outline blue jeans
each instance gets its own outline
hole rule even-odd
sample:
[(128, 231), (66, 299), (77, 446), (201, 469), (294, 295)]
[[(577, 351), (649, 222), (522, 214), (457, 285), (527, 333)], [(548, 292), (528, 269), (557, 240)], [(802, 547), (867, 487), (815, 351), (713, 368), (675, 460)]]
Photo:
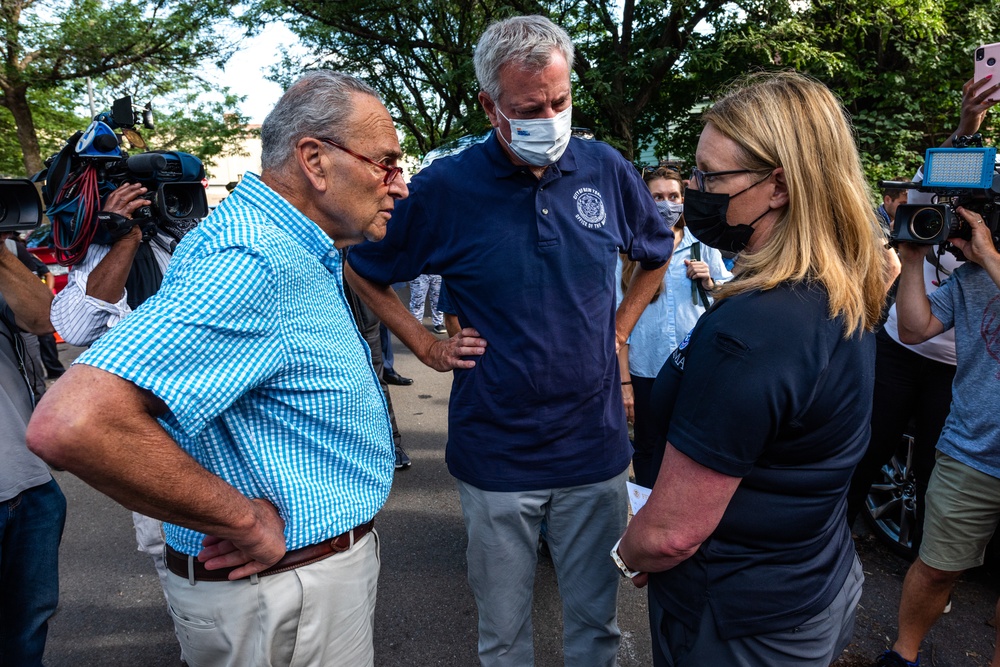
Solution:
[(58, 600), (58, 551), (66, 515), (66, 499), (54, 479), (47, 483), (27, 490), (4, 502), (0, 517), (0, 664), (22, 667), (41, 665), (46, 640), (48, 620), (55, 611)]
[(411, 312), (418, 321), (423, 322), (425, 307), (425, 302), (429, 296), (432, 326), (443, 326), (444, 314), (438, 308), (442, 279), (440, 275), (422, 274), (410, 282), (411, 297), (409, 307)]
[(468, 537), (468, 579), (476, 599), (479, 616), (479, 656), (482, 667), (530, 667), (534, 664), (533, 631), (531, 614), (539, 532), (543, 520), (547, 522), (547, 538), (563, 603), (564, 639), (564, 664), (570, 667), (614, 667), (621, 638), (616, 616), (618, 592), (621, 578), (609, 555), (612, 546), (625, 530), (627, 514), (626, 470), (609, 480), (595, 484), (565, 488), (518, 492), (490, 492), (457, 480)]

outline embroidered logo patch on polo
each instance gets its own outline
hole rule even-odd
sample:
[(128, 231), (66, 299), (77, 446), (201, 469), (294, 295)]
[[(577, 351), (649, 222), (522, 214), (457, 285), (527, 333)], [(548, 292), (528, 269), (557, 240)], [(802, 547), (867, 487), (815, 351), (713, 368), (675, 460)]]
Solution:
[(598, 190), (588, 187), (584, 187), (577, 190), (573, 197), (576, 203), (577, 211), (576, 218), (581, 224), (590, 229), (596, 229), (604, 226), (606, 219), (606, 213), (602, 197)]

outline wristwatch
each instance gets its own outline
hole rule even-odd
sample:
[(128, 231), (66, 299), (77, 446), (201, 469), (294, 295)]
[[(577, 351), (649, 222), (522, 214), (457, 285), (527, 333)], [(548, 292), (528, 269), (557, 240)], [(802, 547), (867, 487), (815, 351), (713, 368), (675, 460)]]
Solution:
[(619, 539), (611, 549), (610, 555), (613, 561), (619, 570), (622, 576), (631, 579), (640, 574), (642, 572), (630, 570), (629, 568), (622, 559), (618, 552), (618, 548), (622, 539)]

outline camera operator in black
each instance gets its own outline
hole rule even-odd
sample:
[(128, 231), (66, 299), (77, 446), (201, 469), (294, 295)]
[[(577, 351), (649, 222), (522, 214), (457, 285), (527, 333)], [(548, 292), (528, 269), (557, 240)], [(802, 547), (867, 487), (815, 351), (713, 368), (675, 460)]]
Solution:
[(142, 197), (148, 192), (143, 185), (126, 183), (109, 194), (102, 209), (101, 218), (114, 220), (118, 230), (127, 230), (109, 245), (92, 243), (81, 262), (70, 270), (67, 286), (56, 296), (52, 309), (52, 322), (65, 341), (73, 345), (84, 346), (92, 343), (157, 291), (176, 244), (183, 232), (171, 234), (150, 225), (128, 224), (139, 208), (151, 205), (151, 201)]
[(66, 501), (47, 465), (27, 449), (25, 438), (26, 426), (34, 405), (34, 398), (25, 369), (28, 362), (21, 331), (42, 335), (53, 331), (48, 315), (52, 296), (48, 289), (0, 242), (0, 462), (0, 500), (3, 504), (0, 522), (0, 659), (3, 664), (31, 666), (41, 665), (49, 620), (58, 603), (58, 550), (65, 519)]

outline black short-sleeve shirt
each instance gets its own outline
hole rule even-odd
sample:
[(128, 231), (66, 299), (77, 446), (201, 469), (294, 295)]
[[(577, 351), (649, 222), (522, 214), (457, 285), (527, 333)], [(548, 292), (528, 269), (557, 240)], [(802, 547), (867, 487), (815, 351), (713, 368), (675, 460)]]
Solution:
[(720, 473), (743, 478), (716, 530), (694, 556), (672, 570), (651, 576), (652, 592), (669, 613), (695, 621), (706, 603), (711, 604), (722, 637), (729, 638), (788, 629), (817, 614), (830, 604), (846, 578), (855, 554), (845, 518), (846, 493), (853, 470), (868, 443), (874, 374), (874, 336), (865, 334), (845, 339), (842, 319), (829, 319), (827, 293), (818, 286), (795, 282), (762, 292), (750, 292), (725, 299), (705, 314), (661, 370), (653, 388), (653, 403), (659, 414), (660, 438), (697, 462)]

